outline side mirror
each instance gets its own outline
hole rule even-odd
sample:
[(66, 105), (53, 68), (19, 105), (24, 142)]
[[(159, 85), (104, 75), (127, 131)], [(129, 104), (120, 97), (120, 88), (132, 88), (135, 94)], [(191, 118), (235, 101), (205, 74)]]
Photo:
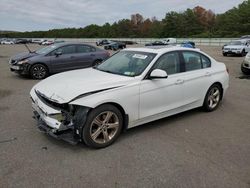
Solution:
[(63, 54), (61, 53), (63, 52), (57, 52), (55, 53), (56, 57), (57, 57)]
[(169, 77), (168, 76), (166, 72), (166, 71), (160, 69), (156, 69), (154, 70), (150, 73), (150, 74), (149, 78), (152, 79), (161, 79)]

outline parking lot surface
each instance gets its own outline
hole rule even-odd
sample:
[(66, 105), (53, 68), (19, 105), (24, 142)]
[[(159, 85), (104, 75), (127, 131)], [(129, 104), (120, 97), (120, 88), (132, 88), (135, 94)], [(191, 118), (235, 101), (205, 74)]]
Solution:
[[(9, 71), (8, 61), (10, 56), (27, 50), (23, 45), (0, 45), (0, 187), (106, 187), (172, 187), (191, 188), (216, 187), (220, 188), (229, 187), (235, 188), (250, 187), (250, 79), (243, 77), (240, 68), (243, 57), (222, 57), (221, 47), (199, 47), (220, 62), (224, 62), (230, 71), (230, 87), (220, 107), (214, 112), (206, 113), (199, 109), (193, 110), (146, 124), (129, 130), (121, 135), (119, 139), (111, 146), (100, 150), (89, 149), (83, 143), (73, 146), (61, 141), (56, 140), (39, 132), (36, 127), (36, 123), (32, 116), (31, 102), (29, 96), (29, 92), (33, 85), (39, 81), (21, 77)], [(38, 49), (39, 45), (29, 45), (33, 49)]]

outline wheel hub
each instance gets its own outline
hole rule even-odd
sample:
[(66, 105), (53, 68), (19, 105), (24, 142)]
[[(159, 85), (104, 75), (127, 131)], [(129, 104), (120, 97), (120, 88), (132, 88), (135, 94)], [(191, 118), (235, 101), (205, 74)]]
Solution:
[(220, 100), (220, 92), (219, 88), (216, 87), (212, 89), (209, 94), (208, 100), (208, 104), (210, 108), (215, 108), (218, 104)]
[(104, 112), (103, 112), (97, 116), (96, 116), (92, 122), (90, 129), (90, 134), (93, 141), (97, 143), (101, 143), (102, 144), (110, 141), (116, 134), (118, 130), (119, 126), (119, 120), (117, 116), (114, 112), (108, 111)]

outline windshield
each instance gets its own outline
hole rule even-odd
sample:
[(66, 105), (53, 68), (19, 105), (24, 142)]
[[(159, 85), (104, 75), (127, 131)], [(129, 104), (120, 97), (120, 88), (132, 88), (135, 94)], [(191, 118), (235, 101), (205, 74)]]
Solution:
[(230, 45), (242, 45), (244, 43), (240, 41), (233, 41), (228, 44)]
[(154, 58), (157, 55), (153, 53), (140, 52), (132, 51), (121, 51), (114, 55), (98, 66), (95, 68), (101, 71), (127, 76), (133, 77), (141, 74)]
[(34, 51), (38, 54), (46, 54), (57, 48), (60, 44), (53, 44), (55, 45), (51, 45), (47, 47), (39, 49), (40, 50)]

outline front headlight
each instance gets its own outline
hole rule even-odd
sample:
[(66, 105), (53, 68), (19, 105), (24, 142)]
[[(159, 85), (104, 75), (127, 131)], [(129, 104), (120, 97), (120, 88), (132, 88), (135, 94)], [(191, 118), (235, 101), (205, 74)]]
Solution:
[(30, 62), (28, 61), (30, 60), (26, 59), (21, 61), (20, 61), (16, 64), (20, 65)]

